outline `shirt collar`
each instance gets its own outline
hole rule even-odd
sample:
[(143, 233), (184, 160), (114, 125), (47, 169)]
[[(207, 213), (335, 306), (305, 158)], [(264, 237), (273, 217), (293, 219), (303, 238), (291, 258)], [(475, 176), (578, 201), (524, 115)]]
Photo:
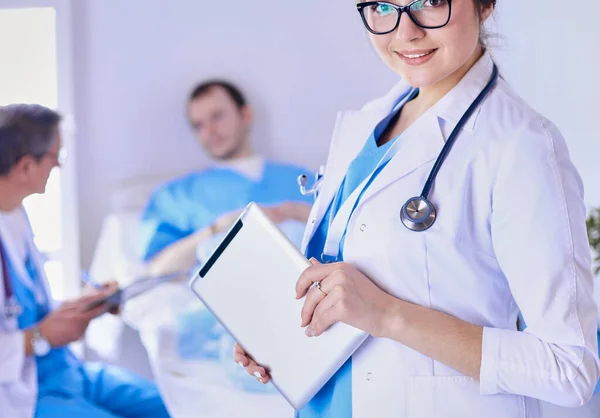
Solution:
[(259, 181), (263, 175), (265, 160), (262, 156), (255, 154), (249, 157), (239, 159), (224, 161), (215, 161), (215, 166), (232, 170), (255, 181)]

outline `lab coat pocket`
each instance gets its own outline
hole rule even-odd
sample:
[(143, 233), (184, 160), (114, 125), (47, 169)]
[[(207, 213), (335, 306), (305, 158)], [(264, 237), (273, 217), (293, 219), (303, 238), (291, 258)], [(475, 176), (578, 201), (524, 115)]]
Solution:
[(461, 376), (416, 376), (411, 378), (411, 382), (408, 389), (406, 417), (415, 418), (526, 418), (524, 397), (509, 395), (502, 395), (484, 396), (479, 394), (479, 383), (469, 377)]

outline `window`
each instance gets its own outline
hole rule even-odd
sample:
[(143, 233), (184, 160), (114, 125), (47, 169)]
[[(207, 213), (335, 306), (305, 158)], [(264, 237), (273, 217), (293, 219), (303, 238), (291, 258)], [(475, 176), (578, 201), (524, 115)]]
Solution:
[[(69, 32), (59, 28), (67, 18), (68, 5), (65, 1), (33, 0), (16, 0), (12, 2), (4, 0), (0, 9), (0, 55), (2, 59), (2, 69), (0, 73), (0, 105), (12, 103), (37, 103), (59, 111), (66, 120), (61, 128), (64, 146), (68, 149), (73, 137), (73, 130), (69, 123), (72, 119), (69, 105), (72, 101), (69, 96), (70, 91), (69, 54)], [(45, 269), (48, 276), (53, 297), (60, 300), (71, 296), (79, 290), (79, 261), (78, 244), (72, 231), (76, 226), (76, 208), (74, 163), (71, 159), (62, 170), (55, 169), (51, 174), (45, 194), (30, 196), (23, 203), (30, 218), (38, 246), (46, 258)], [(67, 62), (59, 62), (59, 58), (64, 58)]]

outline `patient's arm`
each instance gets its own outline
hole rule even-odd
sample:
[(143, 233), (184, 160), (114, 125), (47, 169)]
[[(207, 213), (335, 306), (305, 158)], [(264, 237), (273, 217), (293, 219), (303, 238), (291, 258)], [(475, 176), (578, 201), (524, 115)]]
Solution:
[[(201, 242), (222, 230), (219, 226), (219, 221), (208, 227), (200, 230), (172, 244), (161, 251), (148, 262), (148, 274), (152, 276), (157, 276), (179, 272), (188, 272), (197, 264), (196, 249)], [(187, 274), (181, 279), (187, 279), (189, 275)]]
[[(175, 273), (181, 271), (189, 272), (197, 263), (197, 258), (196, 251), (199, 244), (214, 235), (229, 230), (240, 216), (242, 210), (239, 210), (227, 213), (218, 218), (213, 224), (190, 235), (170, 245), (153, 257), (148, 263), (148, 274), (154, 276)], [(306, 223), (310, 212), (311, 206), (305, 203), (293, 202), (286, 202), (278, 205), (262, 208), (270, 219), (277, 223), (290, 219)], [(182, 279), (187, 279), (189, 275), (186, 274)]]
[(307, 222), (312, 206), (308, 204), (301, 202), (286, 202), (272, 208), (274, 210), (279, 212), (283, 214), (283, 220), (292, 219), (303, 223)]
[(182, 279), (186, 280), (190, 277), (188, 273), (197, 263), (197, 247), (203, 241), (215, 235), (229, 230), (241, 215), (242, 209), (226, 213), (221, 216), (211, 225), (175, 242), (161, 251), (148, 262), (148, 274), (152, 276), (157, 276), (179, 272), (186, 272)]

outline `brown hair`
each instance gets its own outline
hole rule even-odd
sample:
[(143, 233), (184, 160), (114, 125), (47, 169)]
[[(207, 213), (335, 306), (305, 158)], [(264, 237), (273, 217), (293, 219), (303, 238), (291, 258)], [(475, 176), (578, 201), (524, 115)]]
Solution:
[(223, 80), (216, 79), (212, 80), (206, 81), (194, 87), (192, 91), (189, 96), (189, 102), (205, 95), (214, 88), (223, 88), (228, 94), (235, 103), (237, 107), (241, 109), (245, 107), (247, 103), (246, 98), (238, 87), (227, 81)]

